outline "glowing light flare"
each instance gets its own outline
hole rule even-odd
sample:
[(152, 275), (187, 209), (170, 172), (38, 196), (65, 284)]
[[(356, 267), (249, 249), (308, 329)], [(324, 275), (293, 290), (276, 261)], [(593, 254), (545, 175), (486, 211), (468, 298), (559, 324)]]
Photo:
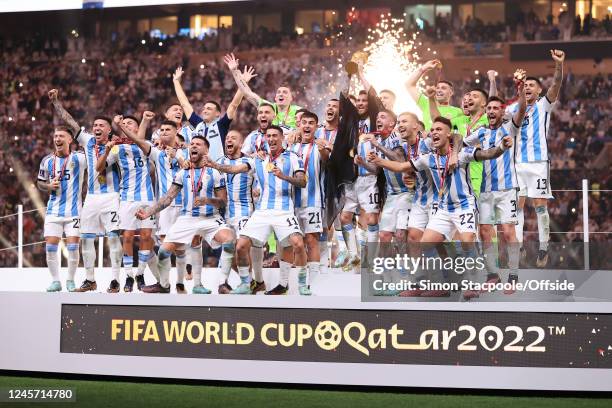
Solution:
[[(396, 96), (394, 111), (398, 113), (406, 111), (412, 112), (420, 116), (420, 110), (409, 94), (405, 87), (405, 83), (410, 73), (418, 67), (418, 55), (414, 48), (414, 42), (403, 39), (403, 28), (398, 26), (403, 25), (403, 21), (390, 21), (384, 20), (380, 23), (383, 29), (377, 28), (372, 32), (376, 39), (363, 50), (369, 54), (368, 62), (364, 65), (364, 74), (369, 83), (379, 92), (384, 89), (388, 89), (394, 92)], [(416, 33), (412, 38), (416, 40)]]

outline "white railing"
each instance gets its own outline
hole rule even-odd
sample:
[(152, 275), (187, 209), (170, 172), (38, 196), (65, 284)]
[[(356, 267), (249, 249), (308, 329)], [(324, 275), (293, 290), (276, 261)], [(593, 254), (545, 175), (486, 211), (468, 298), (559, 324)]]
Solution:
[[(589, 199), (589, 192), (601, 193), (612, 192), (612, 190), (602, 190), (604, 189), (589, 190), (589, 184), (587, 179), (583, 179), (581, 189), (552, 190), (555, 192), (582, 192), (582, 217), (583, 231), (582, 231), (584, 247), (584, 263), (585, 269), (589, 269), (589, 238), (590, 234), (612, 234), (612, 231), (589, 231), (589, 211), (588, 207)], [(41, 208), (24, 211), (20, 203), (17, 207), (17, 213), (10, 214), (0, 217), (0, 221), (17, 216), (17, 245), (0, 248), (0, 252), (9, 250), (16, 251), (18, 256), (17, 265), (19, 269), (23, 269), (24, 261), (23, 251), (24, 247), (28, 247), (36, 245), (42, 244), (46, 241), (40, 241), (24, 244), (23, 241), (23, 234), (24, 226), (23, 215), (32, 212), (41, 211)], [(104, 258), (104, 235), (98, 238), (98, 267), (102, 269)], [(571, 231), (555, 231), (550, 234), (563, 234), (576, 233)], [(537, 233), (537, 231), (524, 231), (525, 234)]]

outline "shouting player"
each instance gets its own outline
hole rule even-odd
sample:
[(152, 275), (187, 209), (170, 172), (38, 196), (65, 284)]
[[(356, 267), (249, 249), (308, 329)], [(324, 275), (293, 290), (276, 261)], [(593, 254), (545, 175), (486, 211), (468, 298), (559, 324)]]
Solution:
[(46, 211), (44, 226), (45, 249), (47, 265), (53, 280), (47, 290), (49, 292), (61, 291), (62, 287), (60, 282), (59, 273), (60, 261), (58, 257), (58, 245), (63, 236), (66, 235), (66, 245), (68, 252), (68, 273), (66, 281), (66, 287), (69, 292), (75, 291), (74, 277), (78, 265), (79, 255), (79, 233), (80, 216), (82, 205), (82, 189), (85, 170), (87, 166), (85, 156), (79, 152), (71, 153), (70, 146), (73, 140), (72, 130), (66, 126), (56, 126), (53, 137), (54, 153), (46, 156), (41, 163), (37, 183), (38, 188), (49, 193), (49, 198)]

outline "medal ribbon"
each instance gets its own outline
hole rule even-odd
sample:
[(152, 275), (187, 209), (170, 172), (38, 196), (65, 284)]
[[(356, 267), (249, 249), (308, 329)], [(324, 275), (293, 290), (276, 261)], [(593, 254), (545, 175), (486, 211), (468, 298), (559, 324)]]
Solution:
[(440, 201), (445, 193), (445, 185), (446, 177), (448, 174), (449, 160), (452, 153), (452, 148), (449, 144), (449, 150), (446, 156), (447, 158), (443, 171), (440, 173), (439, 155), (436, 153), (434, 157), (436, 164), (436, 170), (440, 179)]
[(201, 187), (202, 181), (205, 171), (206, 167), (202, 167), (204, 168), (201, 168), (201, 172), (196, 185), (195, 180), (195, 169), (193, 168), (190, 169), (191, 176), (192, 190), (194, 194), (194, 200), (195, 200)]
[[(68, 163), (71, 158), (71, 153), (69, 153), (60, 169), (59, 181), (63, 177), (64, 173), (65, 170)], [(56, 166), (56, 158), (60, 158), (55, 154), (52, 163), (52, 169), (53, 179), (59, 178), (58, 177), (55, 172)], [(61, 157), (60, 160), (61, 162)]]
[(314, 144), (314, 138), (313, 140), (309, 145), (306, 155), (305, 159), (302, 151), (304, 145), (303, 143), (300, 147), (300, 153), (302, 156), (303, 161), (304, 159), (304, 170), (307, 174), (310, 157)]
[(479, 121), (484, 114), (484, 112), (483, 112), (469, 124), (466, 129), (466, 136), (470, 134), (471, 132), (472, 127)]

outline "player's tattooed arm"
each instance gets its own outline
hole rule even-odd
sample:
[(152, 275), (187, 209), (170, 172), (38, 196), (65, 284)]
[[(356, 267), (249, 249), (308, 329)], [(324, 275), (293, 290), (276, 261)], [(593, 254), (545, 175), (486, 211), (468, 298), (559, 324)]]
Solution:
[(505, 136), (502, 140), (500, 144), (487, 150), (477, 149), (474, 154), (474, 158), (478, 161), (492, 160), (500, 156), (507, 150), (513, 146), (513, 139), (509, 136)]
[(95, 171), (99, 173), (103, 172), (107, 165), (107, 159), (112, 149), (115, 145), (115, 142), (111, 141), (110, 141), (106, 143), (104, 153), (98, 158), (96, 163), (95, 166)]
[[(362, 156), (357, 155), (354, 159), (354, 163), (364, 168), (369, 172), (372, 173), (377, 174), (379, 170), (378, 166), (372, 162), (368, 162), (361, 157)], [(372, 152), (370, 152), (374, 154), (376, 153)]]
[(240, 163), (235, 165), (231, 165), (223, 164), (216, 162), (205, 156), (203, 165), (217, 170), (223, 173), (235, 174), (248, 172), (250, 168), (246, 163)]
[[(229, 119), (235, 119), (237, 111), (239, 106), (242, 101), (244, 94), (240, 88), (239, 88), (235, 94), (232, 100), (228, 106), (226, 111)], [(258, 75), (255, 73), (254, 68), (245, 66), (243, 71), (241, 74), (243, 79), (247, 84), (254, 77)]]
[(262, 99), (262, 98), (251, 90), (247, 82), (238, 68), (239, 60), (235, 58), (234, 54), (232, 53), (224, 56), (224, 61), (230, 70), (238, 87), (242, 92), (247, 100), (252, 104), (257, 107)]
[(41, 190), (47, 192), (53, 191), (58, 189), (60, 185), (60, 181), (58, 179), (54, 179), (49, 182), (44, 181), (40, 180), (37, 180), (37, 187)]
[(458, 164), (458, 156), (463, 146), (463, 138), (460, 134), (456, 133), (452, 133), (451, 138), (453, 145), (453, 149), (449, 159), (448, 167), (450, 172), (454, 171)]
[(293, 185), (297, 187), (302, 188), (306, 187), (307, 182), (304, 171), (302, 170), (295, 172), (293, 176), (285, 175), (279, 167), (274, 167), (272, 173), (277, 177), (288, 182)]
[(563, 66), (565, 58), (565, 54), (564, 51), (555, 49), (551, 51), (551, 56), (555, 63), (555, 69), (552, 84), (547, 92), (546, 96), (550, 103), (554, 103), (558, 98), (563, 79)]
[(394, 161), (381, 158), (381, 157), (374, 152), (370, 151), (367, 158), (368, 162), (374, 164), (375, 166), (384, 168), (397, 173), (414, 171), (411, 161), (402, 162)]
[(181, 79), (184, 72), (182, 66), (178, 66), (173, 75), (173, 84), (176, 96), (187, 118), (191, 116), (194, 111), (192, 106), (188, 99), (188, 98), (183, 89), (181, 83)]
[(182, 187), (176, 184), (172, 184), (165, 195), (158, 200), (154, 205), (139, 209), (136, 214), (136, 217), (141, 220), (148, 218), (153, 215), (158, 213), (169, 206), (174, 200), (178, 195)]
[(389, 149), (383, 146), (373, 137), (369, 138), (372, 145), (380, 151), (388, 158), (395, 161), (404, 161), (403, 149), (399, 146), (393, 149)]
[(498, 91), (497, 93), (496, 77), (498, 73), (494, 70), (489, 70), (487, 71), (487, 75), (489, 82), (489, 97), (497, 96)]
[(213, 198), (201, 197), (197, 197), (194, 201), (194, 206), (202, 206), (207, 204), (217, 208), (220, 208), (225, 206), (227, 202), (227, 190), (224, 188), (216, 188), (215, 191), (215, 197)]
[(53, 89), (48, 92), (49, 98), (51, 101), (55, 111), (60, 117), (63, 122), (72, 129), (74, 136), (80, 131), (80, 126), (68, 112), (67, 112), (58, 98), (58, 89)]

